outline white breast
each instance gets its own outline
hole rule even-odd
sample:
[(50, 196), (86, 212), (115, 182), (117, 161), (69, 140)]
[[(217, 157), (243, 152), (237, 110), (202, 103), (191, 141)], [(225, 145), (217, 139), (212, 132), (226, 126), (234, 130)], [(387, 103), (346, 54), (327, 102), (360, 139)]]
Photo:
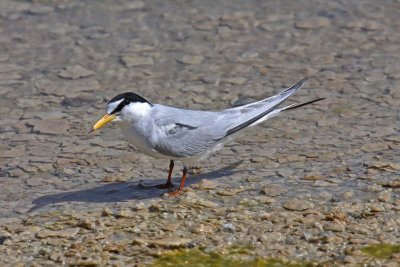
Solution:
[(137, 149), (146, 155), (151, 156), (157, 158), (169, 158), (161, 154), (154, 150), (154, 147), (150, 140), (152, 132), (147, 132), (144, 126), (139, 123), (127, 123), (121, 122), (120, 126), (123, 134), (129, 143), (130, 143)]

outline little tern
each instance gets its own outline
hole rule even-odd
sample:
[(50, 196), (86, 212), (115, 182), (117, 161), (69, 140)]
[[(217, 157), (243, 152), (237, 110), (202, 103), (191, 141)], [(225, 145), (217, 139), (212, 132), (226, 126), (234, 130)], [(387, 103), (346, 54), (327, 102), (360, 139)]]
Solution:
[(137, 149), (147, 155), (157, 158), (170, 159), (168, 178), (166, 183), (158, 186), (160, 188), (166, 188), (173, 187), (171, 178), (175, 159), (183, 162), (183, 172), (179, 188), (175, 191), (169, 193), (170, 197), (182, 194), (189, 167), (199, 160), (205, 159), (214, 152), (222, 148), (224, 144), (230, 141), (246, 128), (254, 126), (283, 112), (317, 102), (325, 98), (319, 98), (304, 103), (294, 104), (281, 108), (277, 107), (301, 88), (306, 79), (303, 79), (287, 89), (271, 97), (255, 102), (241, 106), (218, 111), (201, 111), (184, 109), (152, 103), (137, 94), (130, 92), (120, 94), (111, 99), (106, 106), (106, 114), (89, 130), (92, 132), (104, 126), (110, 122), (117, 122), (120, 127), (125, 138)]

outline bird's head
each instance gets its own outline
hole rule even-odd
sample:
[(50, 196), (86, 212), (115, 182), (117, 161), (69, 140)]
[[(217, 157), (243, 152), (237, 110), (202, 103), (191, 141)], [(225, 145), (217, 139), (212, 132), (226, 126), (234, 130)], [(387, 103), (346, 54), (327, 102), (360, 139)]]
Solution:
[(106, 114), (99, 120), (95, 124), (90, 130), (89, 132), (93, 132), (93, 131), (103, 127), (110, 122), (114, 121), (118, 121), (131, 120), (145, 115), (152, 106), (152, 104), (148, 101), (142, 97), (134, 93), (126, 92), (127, 93), (120, 94), (116, 96), (109, 101), (106, 106)]

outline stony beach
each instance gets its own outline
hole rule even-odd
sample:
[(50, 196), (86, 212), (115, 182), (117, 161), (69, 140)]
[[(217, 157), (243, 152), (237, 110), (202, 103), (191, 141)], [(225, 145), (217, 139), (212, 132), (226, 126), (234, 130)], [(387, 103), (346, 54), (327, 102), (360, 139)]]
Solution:
[[(13, 1), (1, 0), (0, 5), (0, 177), (0, 266), (201, 266), (269, 266), (399, 266), (400, 258), (400, 2), (395, 0), (333, 1), (312, 0), (232, 1), (96, 1), (60, 0)], [(216, 110), (245, 104), (274, 94), (305, 77), (309, 78), (303, 88), (286, 103), (294, 103), (324, 97), (324, 101), (286, 113), (246, 132), (215, 155), (192, 169), (184, 195), (170, 199), (163, 194), (168, 191), (150, 187), (167, 179), (168, 161), (150, 158), (137, 151), (125, 141), (115, 125), (88, 135), (88, 130), (104, 113), (105, 103), (114, 96), (125, 91), (135, 92), (156, 103), (201, 110)], [(179, 184), (181, 164), (175, 162), (174, 183)]]

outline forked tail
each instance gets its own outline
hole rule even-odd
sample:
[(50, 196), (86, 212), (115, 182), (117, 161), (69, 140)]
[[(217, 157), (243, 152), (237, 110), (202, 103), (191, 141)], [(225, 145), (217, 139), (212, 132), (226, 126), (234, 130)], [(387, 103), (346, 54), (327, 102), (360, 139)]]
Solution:
[(325, 99), (327, 98), (317, 98), (319, 99), (315, 99), (304, 103), (297, 104), (293, 104), (286, 107), (284, 107), (278, 111), (285, 111), (294, 109), (308, 105)]

